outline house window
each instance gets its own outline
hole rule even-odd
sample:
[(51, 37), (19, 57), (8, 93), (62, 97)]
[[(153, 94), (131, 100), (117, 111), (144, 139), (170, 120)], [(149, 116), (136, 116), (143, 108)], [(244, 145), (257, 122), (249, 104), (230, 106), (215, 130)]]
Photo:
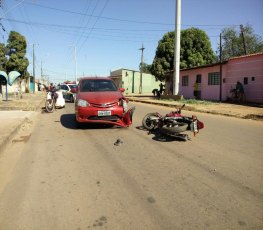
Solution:
[(200, 74), (196, 75), (196, 83), (201, 83), (202, 76), (203, 75)]
[(187, 76), (182, 76), (182, 86), (188, 86), (189, 84), (189, 77)]
[(244, 85), (247, 85), (248, 83), (248, 77), (244, 77)]
[(208, 73), (208, 85), (220, 85), (220, 76), (219, 72), (211, 72), (213, 73)]

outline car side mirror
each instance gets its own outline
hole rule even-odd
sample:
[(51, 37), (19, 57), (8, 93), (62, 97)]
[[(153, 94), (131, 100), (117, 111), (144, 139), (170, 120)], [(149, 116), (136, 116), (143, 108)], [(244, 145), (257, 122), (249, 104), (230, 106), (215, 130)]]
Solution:
[(76, 88), (72, 88), (70, 91), (73, 93), (76, 93), (77, 91), (77, 89)]
[(119, 88), (119, 91), (123, 93), (125, 90), (124, 88)]

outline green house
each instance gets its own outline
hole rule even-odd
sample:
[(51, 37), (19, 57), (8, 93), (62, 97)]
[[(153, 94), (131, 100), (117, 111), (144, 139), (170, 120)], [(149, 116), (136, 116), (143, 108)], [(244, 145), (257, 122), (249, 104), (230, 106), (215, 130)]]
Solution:
[[(142, 78), (140, 71), (133, 70), (121, 68), (122, 69), (112, 70), (110, 73), (110, 78), (112, 78), (118, 87), (121, 88), (121, 87), (125, 89), (125, 94), (128, 95), (137, 94), (148, 95), (152, 95), (153, 88), (154, 89), (158, 89), (159, 91), (159, 84), (161, 83), (160, 81), (156, 81), (155, 76), (152, 75), (147, 73), (142, 73)], [(141, 94), (140, 91), (140, 77), (141, 79)]]

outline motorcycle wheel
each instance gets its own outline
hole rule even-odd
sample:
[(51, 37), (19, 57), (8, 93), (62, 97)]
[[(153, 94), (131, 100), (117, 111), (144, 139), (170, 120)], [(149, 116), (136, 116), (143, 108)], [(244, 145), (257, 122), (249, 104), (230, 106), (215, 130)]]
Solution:
[(48, 101), (47, 99), (45, 105), (46, 111), (50, 113), (54, 111), (55, 107), (54, 103), (52, 99), (49, 99)]
[(160, 128), (161, 132), (167, 135), (175, 136), (179, 133), (187, 131), (188, 127), (188, 124), (186, 123), (179, 123), (176, 125), (171, 127), (164, 125), (164, 126)]
[(152, 129), (156, 128), (156, 126), (152, 118), (160, 118), (155, 114), (157, 113), (149, 113), (145, 115), (142, 121), (142, 124), (144, 128), (148, 130), (152, 130)]
[(74, 98), (72, 94), (70, 97), (70, 102), (73, 103), (74, 103)]

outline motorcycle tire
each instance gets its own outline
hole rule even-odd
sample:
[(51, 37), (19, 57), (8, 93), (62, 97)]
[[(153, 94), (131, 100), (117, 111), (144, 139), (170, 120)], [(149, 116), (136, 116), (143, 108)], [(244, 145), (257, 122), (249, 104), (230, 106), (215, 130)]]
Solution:
[(49, 113), (53, 112), (55, 108), (54, 101), (50, 99), (48, 100), (46, 100), (45, 107), (46, 111)]
[(152, 129), (156, 128), (156, 126), (153, 120), (151, 119), (152, 117), (159, 118), (156, 113), (149, 113), (145, 115), (142, 121), (142, 124), (144, 128), (148, 130), (152, 130)]
[(182, 132), (184, 132), (188, 130), (188, 124), (186, 123), (178, 123), (177, 125), (169, 127), (169, 126), (164, 125), (164, 126), (160, 128), (160, 131), (164, 134), (172, 136), (176, 136), (176, 134), (178, 134)]
[(72, 94), (70, 97), (70, 102), (73, 103), (74, 103), (74, 98)]

